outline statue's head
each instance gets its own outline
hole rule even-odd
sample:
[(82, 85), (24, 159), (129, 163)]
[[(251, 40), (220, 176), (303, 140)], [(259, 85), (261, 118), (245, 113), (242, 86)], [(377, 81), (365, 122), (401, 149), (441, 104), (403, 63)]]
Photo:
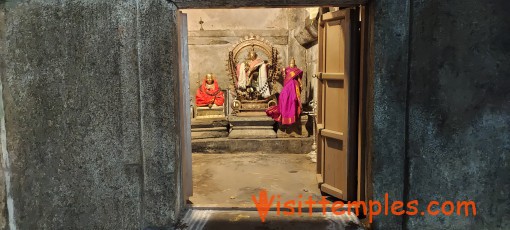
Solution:
[(209, 84), (213, 84), (214, 81), (212, 73), (210, 73), (206, 75), (206, 83)]
[(290, 66), (291, 67), (295, 67), (296, 66), (294, 57), (292, 57), (290, 61), (289, 67)]
[(257, 57), (258, 56), (254, 48), (253, 48), (249, 51), (248, 56), (248, 58), (251, 60), (255, 60)]

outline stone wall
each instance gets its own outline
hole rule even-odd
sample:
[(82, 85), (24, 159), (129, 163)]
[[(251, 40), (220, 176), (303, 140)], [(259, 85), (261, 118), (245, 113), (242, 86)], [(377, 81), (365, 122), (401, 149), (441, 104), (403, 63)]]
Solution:
[(419, 211), (426, 210), (428, 202), (435, 200), (440, 202), (470, 200), (477, 203), (477, 216), (441, 216), (420, 215), (407, 217), (379, 215), (372, 226), (377, 229), (507, 229), (510, 225), (506, 214), (510, 211), (509, 195), (510, 187), (510, 122), (510, 77), (509, 59), (510, 23), (506, 19), (510, 6), (509, 2), (493, 0), (481, 2), (477, 1), (448, 2), (442, 1), (409, 1), (405, 4), (382, 0), (370, 2), (372, 28), (369, 89), (369, 103), (374, 106), (369, 112), (368, 144), (370, 152), (370, 197), (377, 200), (384, 200), (384, 194), (388, 192), (390, 200), (419, 200)]
[(22, 229), (107, 229), (139, 229), (151, 226), (169, 228), (175, 221), (181, 207), (181, 202), (177, 180), (179, 170), (178, 145), (179, 141), (176, 110), (178, 61), (175, 6), (163, 0), (135, 1), (42, 1), (2, 1), (0, 18), (1, 72), (3, 110), (0, 114), (5, 122), (1, 132), (4, 173), (7, 185), (8, 206), (2, 203), (2, 217), (6, 216), (3, 210), (7, 207), (9, 225)]
[[(406, 102), (408, 67), (408, 32), (409, 15), (408, 2), (398, 2), (390, 0), (381, 0), (379, 1), (371, 1), (368, 6), (370, 27), (369, 29), (367, 71), (367, 97), (366, 102), (369, 107), (367, 111), (367, 133), (365, 141), (368, 167), (367, 190), (367, 199), (383, 201), (387, 192), (390, 200), (404, 200), (405, 161), (406, 135)], [(390, 215), (380, 215), (375, 217), (373, 225), (374, 229), (402, 229), (403, 221), (402, 216)]]
[(490, 0), (481, 2), (470, 0), (456, 3), (437, 0), (430, 1), (411, 1), (412, 19), (410, 26), (410, 67), (408, 95), (408, 136), (407, 151), (408, 183), (405, 191), (410, 200), (417, 199), (420, 203), (419, 209), (426, 209), (426, 202), (433, 200), (443, 201), (471, 200), (477, 203), (477, 216), (424, 216), (410, 217), (405, 223), (408, 229), (423, 229), (438, 225), (443, 229), (510, 229), (510, 198), (510, 117), (510, 32), (510, 23), (508, 16), (510, 5), (507, 1)]
[[(234, 9), (230, 10), (220, 9), (194, 10), (184, 10), (183, 12), (188, 14), (189, 44), (189, 66), (190, 92), (193, 104), (196, 92), (206, 74), (212, 72), (218, 80), (219, 86), (223, 89), (228, 89), (233, 82), (227, 71), (227, 63), (229, 50), (240, 40), (252, 34), (260, 36), (265, 39), (269, 40), (278, 50), (283, 61), (287, 60), (288, 38), (287, 14), (285, 9), (280, 8), (267, 9), (260, 8), (258, 9)], [(202, 31), (199, 22), (201, 18), (204, 22)]]
[[(314, 65), (318, 64), (313, 62), (317, 59), (317, 46), (311, 48), (309, 47), (303, 47), (295, 37), (300, 36), (299, 32), (303, 30), (305, 26), (305, 21), (309, 16), (309, 12), (304, 8), (292, 8), (288, 9), (289, 21), (289, 37), (288, 56), (288, 60), (295, 57), (296, 64), (299, 68), (303, 70), (301, 101), (305, 105), (313, 98), (309, 96), (313, 94), (312, 81), (312, 77), (314, 73)], [(283, 66), (288, 66), (289, 62), (285, 62)]]

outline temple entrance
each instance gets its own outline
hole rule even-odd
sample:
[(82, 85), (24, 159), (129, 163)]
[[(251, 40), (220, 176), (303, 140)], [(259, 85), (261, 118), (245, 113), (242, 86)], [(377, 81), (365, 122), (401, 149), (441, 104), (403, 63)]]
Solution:
[[(319, 200), (324, 196), (333, 201), (338, 200), (351, 201), (364, 199), (364, 193), (361, 147), (362, 110), (360, 101), (364, 86), (360, 84), (361, 18), (360, 7), (341, 9), (337, 7), (312, 7), (308, 8), (290, 8), (215, 10), (186, 10), (180, 13), (181, 62), (182, 74), (180, 84), (183, 91), (181, 104), (182, 135), (189, 137), (182, 140), (182, 165), (183, 197), (192, 207), (201, 209), (220, 208), (243, 208), (247, 210), (256, 210), (252, 196), (258, 197), (261, 190), (277, 196), (280, 201), (307, 199)], [(260, 24), (246, 22), (251, 18)], [(242, 26), (243, 21), (249, 25)]]

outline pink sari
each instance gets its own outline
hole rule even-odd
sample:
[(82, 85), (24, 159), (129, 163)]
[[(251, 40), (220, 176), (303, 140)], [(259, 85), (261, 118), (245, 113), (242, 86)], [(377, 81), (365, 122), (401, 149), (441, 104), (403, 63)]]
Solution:
[(302, 77), (303, 71), (297, 68), (286, 67), (285, 70), (285, 76), (283, 89), (280, 93), (278, 100), (278, 105), (270, 107), (266, 110), (266, 114), (271, 117), (276, 121), (281, 123), (284, 125), (290, 125), (296, 122), (297, 119), (301, 112), (300, 89), (300, 82)]

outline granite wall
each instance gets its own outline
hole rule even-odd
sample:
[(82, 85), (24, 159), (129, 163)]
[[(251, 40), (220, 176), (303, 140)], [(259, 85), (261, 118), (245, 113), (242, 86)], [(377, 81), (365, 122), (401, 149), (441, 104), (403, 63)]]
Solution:
[(420, 203), (419, 209), (424, 209), (430, 200), (444, 201), (471, 200), (477, 203), (477, 215), (468, 217), (455, 215), (449, 216), (418, 216), (405, 219), (405, 226), (409, 229), (423, 229), (437, 226), (443, 229), (510, 229), (510, 195), (510, 89), (510, 22), (509, 17), (510, 5), (508, 1), (493, 0), (481, 1), (470, 0), (464, 1), (414, 1), (410, 5), (411, 12), (409, 61), (407, 145), (407, 183), (404, 188), (409, 200), (417, 199)]
[(141, 229), (147, 227), (170, 228), (179, 213), (182, 204), (176, 180), (180, 170), (178, 153), (179, 143), (176, 108), (178, 65), (175, 6), (163, 0), (137, 1), (65, 1), (38, 0), (34, 1), (1, 1), (0, 28), (1, 47), (2, 121), (2, 163), (5, 177), (7, 202), (2, 203), (2, 218), (8, 210), (7, 223), (20, 229)]
[[(409, 8), (408, 1), (400, 2), (388, 0), (370, 1), (367, 8), (369, 17), (369, 28), (367, 70), (368, 74), (366, 102), (367, 106), (366, 154), (368, 167), (367, 172), (367, 199), (383, 201), (387, 192), (390, 200), (404, 200), (405, 161), (406, 125), (406, 106), (408, 63), (408, 38)], [(380, 215), (375, 217), (372, 226), (376, 229), (402, 229), (403, 216), (387, 215)]]
[(394, 216), (377, 216), (373, 225), (376, 229), (509, 229), (508, 214), (510, 210), (509, 192), (510, 182), (510, 90), (510, 67), (505, 63), (509, 63), (510, 42), (510, 24), (507, 18), (510, 5), (507, 1), (421, 1), (413, 0), (403, 3), (382, 0), (370, 2), (371, 29), (369, 71), (369, 102), (373, 107), (369, 112), (368, 144), (370, 156), (370, 197), (377, 200), (384, 200), (384, 194), (388, 192), (390, 200), (419, 201), (419, 211), (426, 211), (428, 202), (436, 200), (441, 202), (471, 200), (477, 203), (477, 216), (440, 215)]

